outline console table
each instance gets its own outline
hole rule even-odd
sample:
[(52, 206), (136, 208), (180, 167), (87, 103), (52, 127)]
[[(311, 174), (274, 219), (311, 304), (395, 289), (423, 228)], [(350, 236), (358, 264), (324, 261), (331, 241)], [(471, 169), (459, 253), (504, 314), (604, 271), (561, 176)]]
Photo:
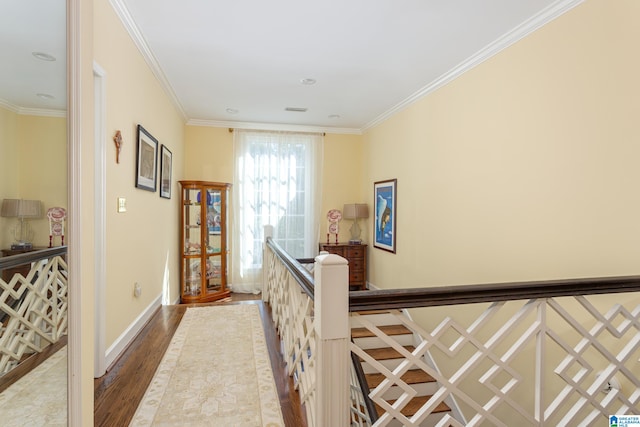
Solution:
[(349, 287), (357, 287), (361, 290), (367, 290), (366, 279), (366, 262), (367, 244), (333, 243), (320, 243), (319, 247), (320, 251), (324, 251), (341, 256), (348, 260), (349, 274)]

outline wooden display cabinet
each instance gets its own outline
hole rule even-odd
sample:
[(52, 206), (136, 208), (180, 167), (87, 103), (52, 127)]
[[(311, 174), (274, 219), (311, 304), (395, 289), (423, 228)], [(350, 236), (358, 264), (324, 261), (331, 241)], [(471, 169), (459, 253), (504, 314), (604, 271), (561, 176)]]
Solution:
[(230, 292), (227, 287), (227, 269), (229, 253), (228, 246), (228, 213), (229, 191), (232, 184), (200, 181), (180, 181), (181, 188), (180, 277), (181, 303), (201, 303), (215, 301), (229, 296)]

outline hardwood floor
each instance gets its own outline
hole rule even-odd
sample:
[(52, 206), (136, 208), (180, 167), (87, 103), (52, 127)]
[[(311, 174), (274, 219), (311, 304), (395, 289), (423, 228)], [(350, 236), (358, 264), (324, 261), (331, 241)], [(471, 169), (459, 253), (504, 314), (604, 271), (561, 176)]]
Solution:
[[(94, 381), (94, 425), (109, 427), (128, 426), (163, 356), (166, 349), (186, 310), (191, 305), (177, 305), (175, 306), (162, 306), (123, 354), (113, 365), (104, 376)], [(280, 354), (280, 343), (268, 306), (261, 301), (259, 295), (241, 294), (231, 294), (231, 297), (219, 302), (205, 305), (236, 304), (255, 304), (259, 306), (272, 367), (286, 427), (306, 427), (305, 414), (292, 381), (286, 372), (286, 367)]]

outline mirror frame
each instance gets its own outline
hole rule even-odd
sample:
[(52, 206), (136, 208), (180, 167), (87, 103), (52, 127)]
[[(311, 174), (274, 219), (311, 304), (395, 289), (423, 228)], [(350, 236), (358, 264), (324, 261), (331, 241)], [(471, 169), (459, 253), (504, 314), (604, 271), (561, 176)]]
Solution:
[(82, 368), (81, 321), (82, 317), (81, 304), (81, 253), (80, 226), (81, 198), (80, 188), (81, 176), (80, 145), (82, 129), (81, 100), (81, 39), (80, 35), (81, 25), (81, 0), (66, 0), (67, 30), (67, 111), (68, 157), (67, 168), (69, 217), (68, 222), (68, 360), (67, 389), (68, 425), (72, 427), (82, 426), (83, 403), (82, 398), (83, 372)]

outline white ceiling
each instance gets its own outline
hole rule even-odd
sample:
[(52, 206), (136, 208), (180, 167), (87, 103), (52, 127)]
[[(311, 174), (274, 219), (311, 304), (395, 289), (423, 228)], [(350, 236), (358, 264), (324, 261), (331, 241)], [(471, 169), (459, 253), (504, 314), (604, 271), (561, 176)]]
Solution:
[[(288, 0), (261, 1), (257, 0), (218, 1), (214, 0), (110, 0), (125, 26), (175, 103), (190, 123), (243, 127), (253, 127), (262, 124), (358, 132), (376, 123), (574, 6), (583, 0), (326, 0), (315, 2)], [(0, 99), (25, 107), (59, 108), (56, 103), (38, 104), (33, 93), (53, 92), (59, 101), (60, 89), (55, 83), (60, 77), (50, 64), (33, 59), (30, 52), (41, 51), (57, 55), (64, 46), (64, 37), (45, 37), (50, 22), (60, 20), (60, 12), (47, 10), (54, 4), (64, 4), (64, 0), (48, 0), (43, 2), (2, 0), (3, 12), (0, 16), (1, 51), (20, 58), (11, 60), (11, 73), (0, 66), (0, 81), (16, 81), (10, 89), (0, 88)], [(20, 25), (4, 11), (8, 8), (20, 18), (47, 18), (47, 24)], [(12, 33), (19, 34), (31, 43), (14, 43)], [(306, 112), (285, 112), (286, 107), (307, 108)], [(314, 85), (302, 85), (301, 79), (315, 79)], [(24, 69), (35, 62), (42, 70)]]
[[(31, 109), (54, 110), (66, 110), (66, 0), (35, 1), (31, 0), (0, 0), (0, 105), (19, 111), (27, 111)], [(55, 57), (56, 61), (43, 61), (33, 57), (32, 52), (41, 52)], [(54, 97), (43, 99), (37, 94), (48, 95)]]

